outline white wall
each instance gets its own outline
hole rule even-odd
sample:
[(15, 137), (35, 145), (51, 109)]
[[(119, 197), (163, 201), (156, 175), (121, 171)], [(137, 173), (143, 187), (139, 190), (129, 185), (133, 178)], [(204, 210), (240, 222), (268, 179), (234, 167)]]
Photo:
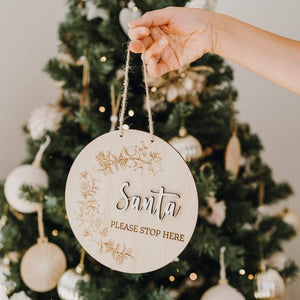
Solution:
[[(55, 102), (59, 93), (55, 86), (50, 82), (46, 74), (41, 71), (48, 58), (55, 56), (57, 48), (57, 26), (59, 21), (63, 19), (65, 9), (62, 0), (41, 1), (37, 0), (13, 0), (1, 2), (0, 19), (1, 62), (0, 75), (0, 138), (1, 143), (0, 162), (0, 178), (5, 178), (11, 169), (17, 166), (25, 156), (26, 149), (21, 127), (28, 119), (30, 113), (37, 105), (44, 103)], [(300, 204), (298, 200), (300, 193), (300, 117), (300, 97), (293, 94), (238, 66), (233, 65), (235, 72), (235, 85), (239, 92), (239, 102), (237, 106), (240, 112), (239, 119), (250, 123), (253, 130), (259, 134), (265, 147), (264, 158), (272, 166), (276, 180), (285, 180), (291, 183), (295, 191), (295, 195), (289, 200), (288, 205), (300, 215)], [(300, 4), (299, 0), (243, 0), (219, 0), (217, 11), (227, 14), (272, 32), (292, 38), (300, 40), (300, 20), (299, 16)], [(296, 238), (286, 245), (287, 253), (300, 264), (300, 239)], [(300, 289), (299, 280), (291, 286), (290, 300), (298, 299)]]

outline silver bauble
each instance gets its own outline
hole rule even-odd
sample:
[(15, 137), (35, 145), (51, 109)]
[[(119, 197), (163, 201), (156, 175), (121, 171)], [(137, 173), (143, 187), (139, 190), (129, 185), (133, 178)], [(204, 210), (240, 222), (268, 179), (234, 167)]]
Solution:
[(181, 127), (179, 131), (179, 137), (173, 137), (169, 142), (169, 144), (173, 146), (181, 155), (185, 160), (185, 161), (189, 162), (193, 160), (196, 160), (200, 158), (202, 154), (202, 147), (199, 141), (194, 137), (188, 134), (185, 128)]
[(254, 281), (254, 296), (256, 299), (275, 300), (279, 299), (280, 297), (284, 295), (285, 290), (285, 286), (284, 282), (282, 278), (276, 270), (272, 269), (268, 269), (267, 271), (265, 266), (261, 266), (261, 270), (260, 272), (256, 274)]
[(85, 273), (81, 274), (82, 273), (76, 271), (77, 269), (78, 268), (74, 268), (67, 270), (61, 277), (58, 283), (57, 288), (58, 294), (61, 300), (81, 300), (82, 298), (78, 295), (77, 285), (79, 281), (83, 281), (87, 282), (90, 278), (88, 274)]

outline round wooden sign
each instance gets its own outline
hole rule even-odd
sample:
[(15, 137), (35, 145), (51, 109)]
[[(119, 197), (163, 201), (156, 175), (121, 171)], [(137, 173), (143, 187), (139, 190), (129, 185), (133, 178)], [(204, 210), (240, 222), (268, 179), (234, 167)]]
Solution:
[(192, 175), (186, 163), (179, 153), (166, 142), (158, 137), (151, 142), (149, 133), (136, 130), (125, 130), (122, 138), (117, 130), (98, 137), (84, 148), (75, 160), (68, 177), (66, 187), (66, 206), (68, 218), (72, 229), (76, 237), (84, 249), (99, 262), (114, 270), (130, 273), (141, 273), (153, 271), (162, 267), (171, 262), (181, 253), (188, 243), (193, 233), (196, 224), (198, 213), (198, 199), (196, 186)]

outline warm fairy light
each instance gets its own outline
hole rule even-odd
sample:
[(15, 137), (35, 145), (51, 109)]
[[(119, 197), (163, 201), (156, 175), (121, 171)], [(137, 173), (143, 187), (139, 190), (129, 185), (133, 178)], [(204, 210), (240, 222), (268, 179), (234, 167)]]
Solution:
[(66, 215), (65, 214), (65, 219), (68, 220), (68, 216)]
[(138, 10), (138, 9), (135, 5), (132, 9), (134, 12)]
[(105, 108), (104, 106), (100, 106), (99, 109), (100, 112), (103, 113), (104, 113), (106, 109)]
[(129, 116), (132, 117), (134, 116), (134, 111), (133, 110), (129, 110), (128, 113)]
[(180, 271), (177, 267), (176, 272), (178, 272), (179, 274)]
[(56, 229), (52, 231), (52, 235), (56, 237), (58, 235), (58, 231)]
[(245, 275), (246, 273), (247, 272), (243, 269), (240, 269), (239, 272), (240, 275)]
[(121, 127), (125, 130), (129, 129), (129, 126), (126, 124), (125, 124)]
[(107, 61), (107, 57), (103, 56), (100, 58), (100, 62), (106, 62)]
[(251, 274), (249, 274), (248, 277), (249, 280), (253, 280), (254, 278), (255, 277)]
[(156, 92), (157, 90), (157, 88), (156, 87), (152, 87), (151, 90), (151, 92)]
[(191, 273), (189, 276), (190, 280), (194, 280), (193, 281), (197, 279), (197, 274), (195, 273)]
[(170, 277), (169, 275), (169, 280), (170, 282), (174, 282), (175, 281), (175, 277), (171, 275)]

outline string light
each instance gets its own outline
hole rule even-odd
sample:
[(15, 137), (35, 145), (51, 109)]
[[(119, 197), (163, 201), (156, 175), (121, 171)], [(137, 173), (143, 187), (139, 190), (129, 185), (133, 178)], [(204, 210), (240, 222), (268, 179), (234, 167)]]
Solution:
[(107, 57), (103, 56), (100, 58), (100, 62), (106, 62), (107, 61)]
[(100, 106), (99, 109), (100, 112), (103, 113), (106, 111), (106, 110), (104, 106)]
[(68, 216), (66, 215), (65, 214), (65, 219), (68, 220)]
[(135, 113), (134, 112), (133, 110), (129, 110), (128, 113), (129, 116), (132, 117), (133, 117)]
[(179, 274), (180, 271), (177, 267), (176, 272), (178, 272)]
[(58, 234), (58, 232), (55, 228), (52, 232), (52, 235), (56, 237)]
[(239, 272), (240, 275), (245, 275), (246, 273), (247, 272), (243, 269), (240, 269)]
[(251, 274), (249, 274), (248, 277), (249, 280), (253, 280), (254, 278), (255, 277)]
[(130, 127), (126, 124), (125, 124), (122, 126), (124, 130), (130, 129), (128, 128)]
[(156, 92), (157, 90), (157, 88), (156, 87), (152, 87), (151, 90), (151, 92)]
[(190, 280), (194, 280), (193, 281), (197, 279), (197, 274), (195, 273), (191, 273), (189, 276)]
[(172, 274), (170, 277), (169, 275), (169, 280), (170, 282), (174, 282), (175, 280), (175, 278)]
[(135, 5), (132, 9), (134, 12), (138, 10), (138, 9)]

